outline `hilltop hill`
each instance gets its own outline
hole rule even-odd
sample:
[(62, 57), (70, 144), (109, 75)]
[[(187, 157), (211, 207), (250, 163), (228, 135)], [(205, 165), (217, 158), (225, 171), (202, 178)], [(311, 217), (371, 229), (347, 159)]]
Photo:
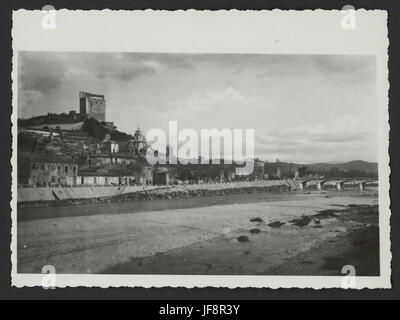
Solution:
[(360, 160), (355, 160), (353, 161), (341, 163), (318, 163), (305, 165), (312, 171), (324, 172), (329, 171), (333, 168), (336, 168), (342, 171), (346, 171), (355, 170), (365, 172), (373, 173), (377, 173), (378, 171), (378, 164), (374, 162), (368, 162)]
[(91, 137), (98, 139), (104, 139), (107, 134), (109, 134), (112, 141), (113, 140), (117, 140), (119, 141), (124, 140), (128, 140), (134, 138), (129, 134), (125, 133), (115, 129), (111, 129), (94, 119), (87, 119), (83, 124), (80, 130), (86, 133)]
[(64, 113), (60, 114), (49, 113), (46, 115), (38, 116), (26, 119), (18, 119), (18, 127), (37, 129), (42, 130), (63, 130), (81, 132), (85, 133), (90, 137), (102, 140), (109, 134), (112, 140), (125, 140), (134, 138), (129, 134), (125, 133), (114, 128), (110, 128), (106, 123), (101, 123), (94, 119), (84, 119), (78, 114), (71, 112), (68, 114)]
[(46, 115), (37, 116), (26, 119), (18, 119), (18, 127), (29, 127), (49, 125), (62, 124), (71, 124), (80, 122), (85, 121), (77, 114), (72, 112), (68, 114), (64, 113), (59, 114), (49, 113)]

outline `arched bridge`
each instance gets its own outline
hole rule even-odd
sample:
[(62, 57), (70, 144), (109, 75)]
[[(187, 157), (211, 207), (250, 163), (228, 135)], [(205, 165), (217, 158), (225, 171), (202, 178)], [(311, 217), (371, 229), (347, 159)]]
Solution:
[(325, 184), (326, 185), (327, 184), (331, 185), (335, 185), (337, 190), (342, 190), (344, 185), (347, 184), (358, 185), (359, 190), (365, 190), (366, 185), (369, 184), (378, 184), (378, 180), (364, 179), (306, 179), (304, 180), (298, 180), (298, 183), (300, 190), (305, 190), (310, 187), (312, 186), (316, 186), (317, 190), (323, 190)]

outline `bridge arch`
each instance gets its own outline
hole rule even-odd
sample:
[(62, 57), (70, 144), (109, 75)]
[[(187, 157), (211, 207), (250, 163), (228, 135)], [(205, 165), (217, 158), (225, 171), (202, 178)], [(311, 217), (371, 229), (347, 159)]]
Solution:
[(342, 190), (345, 183), (349, 182), (349, 180), (340, 180), (342, 181), (338, 181), (336, 185), (337, 186), (337, 190)]
[(300, 190), (305, 190), (307, 187), (307, 183), (311, 180), (302, 180), (304, 181), (299, 181), (299, 186)]
[(330, 181), (326, 180), (323, 180), (318, 182), (317, 183), (317, 189), (319, 190), (323, 190), (323, 186), (328, 182)]
[(324, 185), (328, 183), (334, 185), (336, 184), (336, 188), (337, 190), (341, 190), (344, 188), (344, 184), (348, 183), (352, 183), (359, 187), (360, 190), (365, 190), (366, 185), (372, 183), (378, 183), (378, 181), (372, 180), (366, 180), (346, 179), (309, 179), (305, 180), (300, 180), (298, 181), (298, 185), (300, 190), (305, 190), (311, 186), (316, 186), (317, 190), (322, 190), (324, 189)]
[(366, 181), (361, 181), (359, 184), (359, 189), (361, 190), (365, 190), (367, 184), (379, 184), (379, 182), (378, 181), (370, 180), (364, 180)]

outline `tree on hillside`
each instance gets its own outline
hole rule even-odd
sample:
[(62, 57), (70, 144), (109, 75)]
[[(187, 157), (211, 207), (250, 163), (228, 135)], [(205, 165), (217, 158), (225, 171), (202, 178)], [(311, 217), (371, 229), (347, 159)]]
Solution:
[(307, 167), (303, 165), (304, 166), (302, 166), (298, 169), (298, 173), (300, 178), (304, 177), (309, 174), (309, 171)]

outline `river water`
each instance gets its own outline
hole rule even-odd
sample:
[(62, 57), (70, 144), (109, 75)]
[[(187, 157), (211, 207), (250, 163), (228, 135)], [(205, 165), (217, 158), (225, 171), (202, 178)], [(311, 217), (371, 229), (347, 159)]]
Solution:
[(291, 200), (305, 198), (306, 194), (308, 199), (310, 195), (321, 196), (321, 194), (328, 194), (331, 196), (337, 196), (341, 195), (345, 192), (346, 194), (353, 193), (356, 195), (369, 194), (376, 188), (371, 188), (370, 190), (362, 191), (351, 190), (338, 192), (334, 191), (325, 191), (321, 192), (317, 191), (302, 193), (289, 192), (281, 193), (256, 193), (232, 194), (200, 197), (173, 199), (139, 200), (117, 203), (101, 203), (59, 206), (18, 208), (17, 216), (19, 221), (38, 219), (55, 218), (90, 215), (107, 214), (118, 214), (166, 210), (212, 206), (216, 205), (279, 201)]
[(201, 207), (227, 204), (278, 201), (289, 200), (302, 195), (293, 193), (249, 193), (244, 194), (234, 194), (174, 199), (165, 199), (139, 200), (117, 203), (100, 203), (62, 206), (37, 207), (19, 208), (17, 216), (19, 221), (50, 218), (89, 215), (132, 213), (140, 212)]

